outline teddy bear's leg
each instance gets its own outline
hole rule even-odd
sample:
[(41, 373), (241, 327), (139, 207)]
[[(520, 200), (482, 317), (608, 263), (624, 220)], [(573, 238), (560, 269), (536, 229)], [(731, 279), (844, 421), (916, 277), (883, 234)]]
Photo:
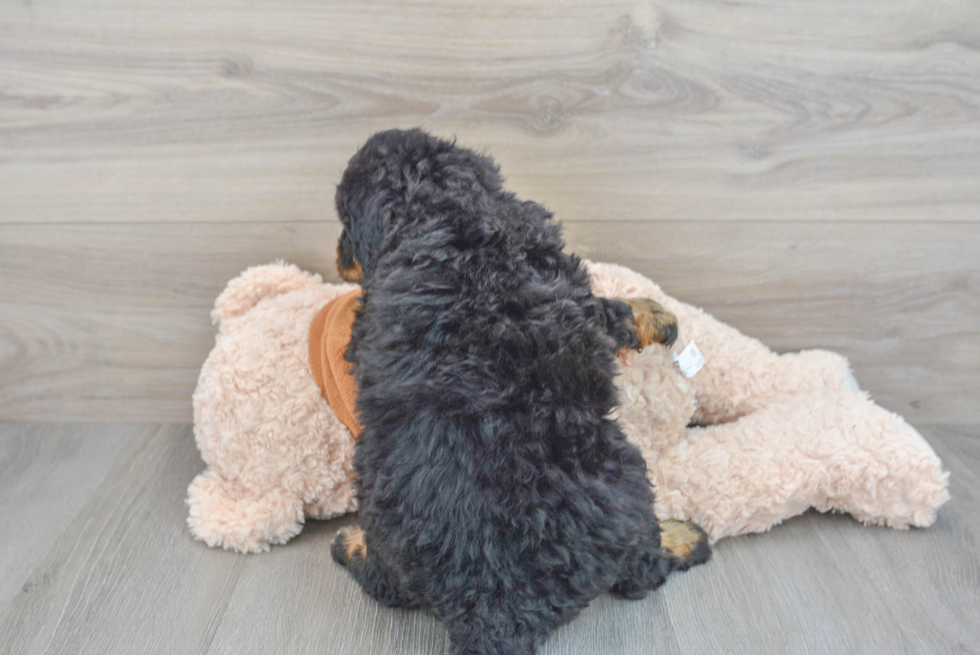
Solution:
[(240, 316), (248, 311), (264, 298), (279, 295), (309, 286), (322, 283), (321, 275), (306, 273), (294, 265), (279, 261), (272, 264), (250, 267), (228, 283), (216, 300), (214, 309), (211, 314), (212, 321), (220, 326), (222, 322)]
[(894, 527), (927, 526), (934, 520), (936, 510), (948, 497), (946, 476), (933, 450), (903, 419), (873, 404), (863, 393), (819, 392), (776, 403), (731, 423), (704, 428), (690, 428), (683, 439), (660, 452), (650, 469), (657, 492), (656, 510), (657, 517), (691, 520), (706, 530), (712, 542), (726, 536), (769, 530), (771, 526), (814, 507), (822, 511), (834, 510), (850, 513), (861, 521)]
[(705, 360), (704, 367), (691, 378), (697, 400), (698, 408), (692, 420), (696, 424), (704, 425), (721, 423), (734, 420), (775, 402), (784, 401), (796, 396), (822, 391), (857, 391), (848, 360), (839, 354), (821, 350), (812, 350), (778, 355), (759, 341), (718, 320), (699, 309), (665, 296), (662, 305), (677, 315), (682, 340), (673, 347), (677, 353), (688, 343), (695, 341)]
[(414, 608), (419, 606), (418, 600), (411, 595), (400, 589), (394, 577), (380, 564), (369, 550), (364, 530), (359, 526), (350, 526), (339, 530), (331, 545), (331, 555), (336, 562), (347, 568), (365, 592), (383, 604), (391, 607)]
[(187, 502), (189, 507), (188, 526), (195, 537), (212, 547), (220, 547), (241, 552), (257, 552), (268, 551), (271, 544), (283, 544), (301, 531), (304, 521), (302, 498), (292, 496), (285, 489), (276, 488), (261, 492), (249, 489), (239, 483), (222, 479), (213, 469), (209, 468), (194, 479), (189, 487)]
[(827, 396), (825, 422), (832, 416), (837, 419), (836, 430), (854, 437), (850, 447), (859, 449), (860, 455), (846, 461), (830, 456), (828, 467), (832, 482), (826, 498), (814, 505), (818, 510), (847, 512), (863, 523), (902, 529), (913, 527), (927, 527), (935, 521), (938, 508), (948, 500), (948, 473), (943, 471), (940, 459), (922, 435), (901, 417), (873, 403), (865, 393), (841, 393)]

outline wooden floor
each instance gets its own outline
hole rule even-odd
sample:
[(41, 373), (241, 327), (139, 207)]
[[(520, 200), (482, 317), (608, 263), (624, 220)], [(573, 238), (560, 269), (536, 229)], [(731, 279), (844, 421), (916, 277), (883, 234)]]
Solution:
[[(169, 425), (65, 424), (0, 424), (0, 653), (14, 655), (90, 653), (101, 655), (143, 653), (394, 655), (443, 653), (446, 631), (427, 613), (388, 610), (362, 594), (350, 577), (329, 559), (328, 545), (333, 533), (350, 519), (309, 523), (299, 537), (267, 554), (245, 556), (211, 549), (191, 539), (185, 528), (184, 491), (201, 466), (189, 427)], [(763, 534), (720, 541), (709, 564), (672, 577), (658, 592), (641, 601), (629, 602), (605, 596), (549, 640), (542, 653), (556, 655), (711, 653), (980, 653), (980, 563), (976, 541), (980, 520), (980, 429), (928, 429), (924, 433), (952, 470), (952, 497), (931, 529), (902, 532), (861, 526), (848, 517), (810, 513)]]
[(276, 0), (31, 0), (0, 3), (0, 422), (0, 477), (0, 654), (61, 653), (441, 653), (444, 630), (428, 615), (389, 611), (367, 600), (326, 556), (326, 545), (342, 521), (312, 524), (288, 546), (248, 557), (213, 551), (191, 540), (185, 529), (185, 487), (202, 466), (188, 427), (196, 375), (215, 338), (208, 311), (225, 283), (245, 267), (283, 258), (335, 280), (333, 188), (350, 155), (375, 129), (419, 125), (495, 155), (514, 191), (549, 205), (565, 224), (570, 249), (592, 259), (624, 263), (781, 352), (823, 346), (850, 357), (858, 380), (882, 406), (903, 415), (926, 435), (950, 469), (952, 499), (929, 530), (904, 532), (862, 527), (844, 516), (805, 515), (766, 534), (723, 540), (710, 564), (671, 579), (657, 595), (633, 604), (604, 597), (547, 643), (545, 653), (980, 653), (980, 21), (978, 0), (753, 0), (493, 0)]

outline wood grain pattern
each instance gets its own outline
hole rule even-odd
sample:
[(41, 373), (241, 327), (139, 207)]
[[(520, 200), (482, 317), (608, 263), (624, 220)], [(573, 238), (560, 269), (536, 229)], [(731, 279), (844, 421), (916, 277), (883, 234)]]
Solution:
[[(205, 653), (246, 558), (214, 551), (192, 541), (185, 528), (186, 512), (183, 502), (186, 485), (202, 465), (187, 426), (130, 426), (125, 444), (92, 438), (86, 425), (78, 439), (103, 445), (105, 455), (116, 460), (109, 474), (56, 539), (30, 545), (47, 549), (45, 556), (34, 566), (23, 588), (7, 599), (0, 620), (0, 652), (21, 655), (36, 653)], [(20, 501), (31, 508), (34, 499), (25, 496)], [(16, 533), (4, 537), (16, 543)]]
[[(348, 575), (329, 559), (328, 546), (335, 531), (353, 519), (309, 523), (299, 537), (267, 554), (242, 556), (206, 548), (187, 534), (183, 499), (186, 486), (202, 466), (187, 426), (46, 425), (42, 427), (0, 424), (0, 453), (19, 451), (25, 438), (59, 445), (33, 451), (25, 474), (40, 486), (46, 479), (63, 494), (81, 496), (69, 521), (52, 516), (44, 531), (0, 532), (0, 549), (40, 553), (7, 568), (23, 583), (0, 594), (0, 655), (174, 653), (221, 655), (245, 652), (348, 655), (427, 655), (445, 652), (445, 629), (428, 613), (388, 610), (364, 595)], [(974, 652), (980, 633), (980, 558), (974, 540), (980, 525), (980, 426), (934, 427), (923, 431), (951, 472), (951, 499), (932, 528), (904, 532), (862, 526), (846, 516), (810, 513), (777, 526), (769, 533), (721, 540), (710, 563), (670, 578), (664, 587), (642, 601), (632, 602), (601, 596), (580, 617), (557, 631), (541, 650), (542, 655), (806, 652), (812, 654)], [(0, 512), (43, 513), (47, 500), (27, 487), (5, 486)], [(102, 480), (87, 479), (93, 456), (109, 461)], [(92, 438), (95, 430), (114, 438)], [(86, 457), (68, 456), (81, 447)]]
[(35, 564), (44, 556), (50, 544), (73, 519), (108, 475), (134, 432), (130, 426), (95, 424), (89, 426), (24, 424), (5, 426), (0, 430), (0, 604), (18, 593), (29, 593), (31, 586), (27, 579)]
[[(516, 192), (549, 205), (566, 223), (570, 248), (587, 257), (626, 264), (780, 351), (823, 346), (850, 356), (858, 379), (881, 402), (923, 429), (951, 472), (951, 498), (932, 529), (902, 533), (860, 526), (846, 517), (806, 514), (764, 535), (724, 540), (709, 565), (672, 578), (659, 593), (633, 604), (603, 596), (544, 645), (543, 654), (976, 652), (980, 634), (980, 476), (980, 91), (980, 3), (969, 0), (884, 5), (876, 0), (785, 1), (669, 0), (455, 1), (219, 0), (205, 4), (167, 0), (34, 0), (0, 3), (0, 420), (189, 421), (196, 375), (215, 338), (207, 314), (223, 284), (246, 267), (281, 257), (334, 279), (334, 184), (357, 145), (378, 128), (420, 125), (493, 153)], [(327, 555), (330, 538), (347, 520), (311, 524), (288, 546), (249, 558), (207, 549), (185, 532), (184, 489), (202, 467), (187, 425), (14, 425), (0, 423), (0, 655), (271, 652), (391, 655), (441, 653), (447, 645), (443, 628), (428, 614), (390, 611), (367, 599)]]
[[(974, 259), (980, 250), (980, 225), (965, 224), (749, 223), (615, 223), (567, 223), (568, 248), (588, 258), (622, 263), (658, 281), (668, 293), (703, 308), (782, 352), (822, 346), (842, 353), (852, 359), (858, 380), (882, 404), (917, 423), (974, 423), (980, 419), (980, 274)], [(334, 246), (339, 231), (334, 221), (261, 225), (241, 224), (0, 226), (0, 416), (9, 420), (69, 419), (190, 422), (190, 399), (200, 366), (214, 344), (214, 332), (207, 315), (225, 283), (248, 266), (283, 258), (335, 280)]]
[(420, 124), (496, 154), (515, 189), (575, 220), (979, 220), (980, 210), (980, 6), (973, 0), (914, 2), (887, 10), (876, 0), (834, 0), (830, 2), (641, 0), (539, 2), (402, 2), (394, 0), (265, 3), (230, 0), (208, 4), (136, 1), (41, 1), (0, 4), (0, 222), (296, 221), (329, 216), (334, 183), (355, 147), (376, 129)]
[(859, 379), (882, 403), (916, 421), (980, 422), (977, 275), (980, 208), (980, 6), (972, 0), (917, 2), (885, 11), (876, 0), (833, 0), (829, 2), (640, 0), (538, 2), (328, 1), (177, 3), (158, 0), (37, 0), (0, 5), (0, 419), (188, 420), (196, 371), (214, 341), (206, 313), (225, 282), (245, 267), (280, 257), (333, 274), (333, 186), (357, 144), (375, 129), (419, 124), (494, 152), (515, 191), (550, 205), (569, 226), (569, 243), (586, 255), (631, 266), (781, 351), (820, 346), (839, 350), (853, 359)]

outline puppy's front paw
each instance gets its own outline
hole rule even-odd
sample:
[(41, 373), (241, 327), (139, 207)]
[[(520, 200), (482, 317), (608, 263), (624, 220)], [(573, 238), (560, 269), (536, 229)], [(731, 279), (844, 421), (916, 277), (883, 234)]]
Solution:
[(344, 566), (347, 567), (356, 556), (362, 560), (366, 559), (367, 551), (365, 534), (362, 528), (358, 526), (348, 526), (338, 531), (333, 540), (331, 547), (331, 554), (334, 560)]
[(678, 335), (678, 327), (676, 317), (657, 302), (647, 298), (630, 298), (621, 300), (628, 305), (633, 312), (632, 327), (635, 331), (639, 342), (638, 350), (655, 343), (661, 344), (668, 348), (674, 343)]

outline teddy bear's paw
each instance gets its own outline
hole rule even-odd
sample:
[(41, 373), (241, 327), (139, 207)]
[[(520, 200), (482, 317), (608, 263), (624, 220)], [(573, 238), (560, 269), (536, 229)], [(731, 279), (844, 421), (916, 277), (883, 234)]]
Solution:
[(331, 547), (331, 554), (334, 560), (345, 567), (349, 565), (354, 558), (358, 558), (362, 561), (366, 560), (367, 550), (364, 530), (359, 526), (348, 526), (338, 531), (333, 540)]
[(693, 566), (706, 562), (710, 557), (711, 553), (706, 533), (698, 526), (688, 521), (667, 520), (660, 522), (661, 534), (661, 548), (665, 556), (671, 564), (671, 569), (683, 571)]
[(678, 335), (678, 325), (676, 316), (655, 301), (647, 298), (624, 298), (620, 300), (629, 306), (633, 314), (632, 319), (627, 318), (627, 322), (637, 335), (638, 343), (637, 350), (641, 350), (647, 346), (654, 344), (661, 344), (668, 348), (674, 343)]

